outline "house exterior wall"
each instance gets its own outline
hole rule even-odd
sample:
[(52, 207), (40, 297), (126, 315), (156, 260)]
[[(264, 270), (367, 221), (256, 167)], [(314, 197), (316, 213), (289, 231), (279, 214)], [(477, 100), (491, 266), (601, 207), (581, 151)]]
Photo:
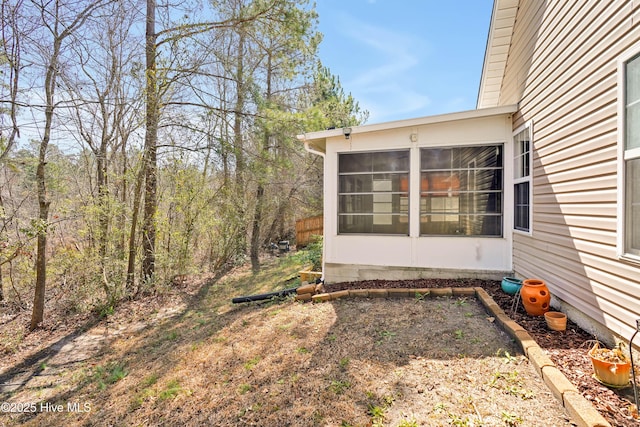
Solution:
[(627, 339), (636, 329), (636, 319), (640, 318), (640, 264), (620, 258), (617, 245), (619, 225), (618, 206), (622, 192), (618, 184), (619, 163), (618, 120), (618, 58), (640, 40), (640, 2), (626, 0), (612, 1), (555, 1), (521, 0), (515, 24), (499, 104), (519, 103), (520, 111), (514, 117), (512, 126), (514, 130), (529, 121), (533, 123), (533, 218), (531, 234), (513, 232), (513, 268), (518, 277), (544, 279), (554, 297), (554, 304), (583, 315), (582, 326), (591, 330), (606, 331)]
[[(448, 237), (420, 236), (420, 191), (420, 164), (420, 148), (504, 144), (504, 159), (510, 159), (511, 114), (502, 114), (494, 116), (450, 121), (353, 134), (347, 140), (343, 135), (327, 138), (324, 173), (324, 238), (324, 279), (327, 283), (362, 280), (375, 278), (404, 279), (430, 277), (484, 277), (499, 278), (512, 271), (511, 234), (511, 215), (504, 215), (503, 237)], [(410, 149), (409, 204), (409, 235), (338, 234), (338, 157), (340, 153), (392, 150), (397, 149)], [(503, 182), (505, 206), (509, 206), (512, 198), (512, 186)], [(504, 176), (511, 176), (512, 164), (504, 160)]]

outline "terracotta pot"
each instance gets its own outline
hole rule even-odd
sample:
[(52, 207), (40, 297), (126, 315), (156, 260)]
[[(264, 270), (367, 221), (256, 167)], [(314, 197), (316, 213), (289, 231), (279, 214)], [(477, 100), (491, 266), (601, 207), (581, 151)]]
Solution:
[(522, 302), (526, 312), (532, 316), (541, 316), (550, 310), (550, 300), (551, 296), (547, 287), (543, 280), (535, 279), (527, 279), (523, 281), (523, 285), (520, 291)]
[[(589, 354), (594, 370), (594, 375), (596, 379), (603, 384), (612, 387), (619, 388), (629, 386), (631, 366), (629, 361), (626, 357), (618, 358), (616, 355), (616, 350), (600, 349), (597, 342), (589, 352)], [(607, 354), (612, 355), (614, 361), (602, 360), (608, 359)]]
[(544, 313), (545, 320), (549, 329), (557, 331), (562, 331), (566, 330), (567, 318), (566, 314), (560, 312), (551, 311)]

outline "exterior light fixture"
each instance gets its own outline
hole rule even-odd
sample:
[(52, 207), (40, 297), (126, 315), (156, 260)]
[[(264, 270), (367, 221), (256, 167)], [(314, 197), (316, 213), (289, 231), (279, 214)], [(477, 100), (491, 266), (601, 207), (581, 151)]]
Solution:
[(346, 127), (342, 129), (345, 137), (345, 139), (350, 139), (350, 137), (352, 130), (350, 127)]

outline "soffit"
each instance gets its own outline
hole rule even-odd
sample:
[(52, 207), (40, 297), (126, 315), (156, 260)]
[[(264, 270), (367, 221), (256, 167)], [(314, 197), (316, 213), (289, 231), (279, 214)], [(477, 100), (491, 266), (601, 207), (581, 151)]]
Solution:
[(477, 108), (485, 108), (498, 106), (500, 99), (500, 92), (507, 63), (508, 56), (519, 4), (519, 0), (494, 0), (494, 4), (487, 43), (478, 97)]

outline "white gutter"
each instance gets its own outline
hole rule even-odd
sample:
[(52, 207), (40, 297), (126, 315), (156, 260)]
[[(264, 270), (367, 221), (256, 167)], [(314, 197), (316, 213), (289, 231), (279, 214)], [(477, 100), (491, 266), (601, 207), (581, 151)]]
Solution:
[(310, 147), (309, 141), (306, 140), (306, 136), (304, 134), (302, 135), (297, 135), (297, 137), (296, 138), (304, 143), (304, 147), (307, 152), (320, 156), (324, 159), (326, 154), (322, 152), (317, 150)]
[(322, 157), (324, 160), (325, 156), (325, 153), (321, 152), (310, 147), (310, 146), (308, 141), (304, 141), (304, 146), (306, 151), (310, 153), (315, 154)]

